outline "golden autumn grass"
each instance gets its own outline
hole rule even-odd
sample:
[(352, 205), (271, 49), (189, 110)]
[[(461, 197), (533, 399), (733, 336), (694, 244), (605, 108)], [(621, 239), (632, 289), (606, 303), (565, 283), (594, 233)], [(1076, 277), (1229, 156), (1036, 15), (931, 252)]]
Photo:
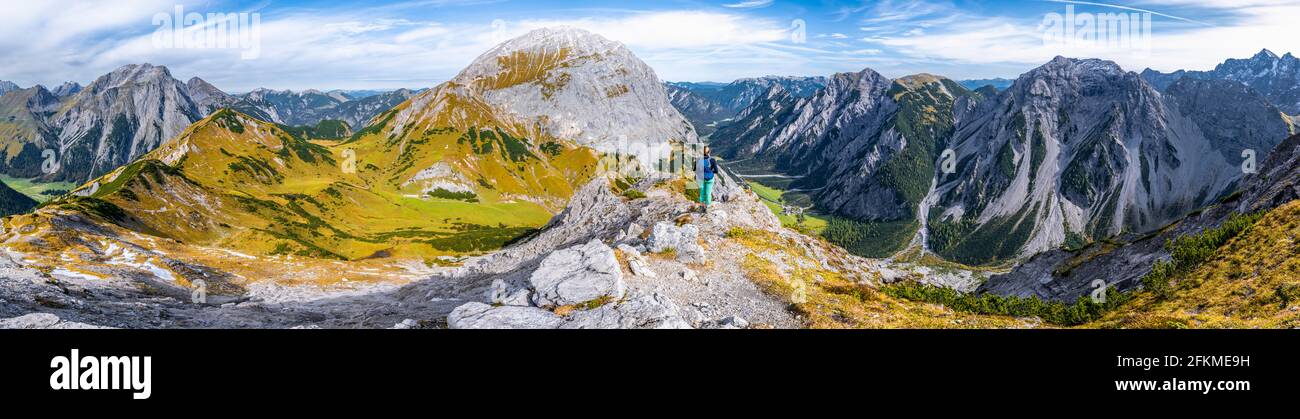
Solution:
[[(805, 256), (797, 244), (772, 232), (744, 229), (732, 229), (725, 235), (749, 250), (741, 264), (745, 275), (766, 292), (789, 304), (792, 311), (802, 316), (807, 327), (819, 329), (876, 328), (1016, 328), (1037, 326), (1035, 321), (1001, 316), (974, 315), (956, 312), (937, 305), (915, 302), (893, 298), (880, 292), (872, 285), (855, 282), (834, 271), (823, 269)], [(787, 271), (783, 273), (775, 262), (768, 258), (780, 254)]]
[(1188, 273), (1174, 279), (1172, 296), (1164, 299), (1150, 293), (1139, 293), (1133, 301), (1087, 326), (1105, 328), (1291, 328), (1300, 327), (1300, 248), (1296, 245), (1300, 237), (1300, 201), (1293, 201), (1271, 211), (1246, 232), (1218, 250), (1212, 258)]

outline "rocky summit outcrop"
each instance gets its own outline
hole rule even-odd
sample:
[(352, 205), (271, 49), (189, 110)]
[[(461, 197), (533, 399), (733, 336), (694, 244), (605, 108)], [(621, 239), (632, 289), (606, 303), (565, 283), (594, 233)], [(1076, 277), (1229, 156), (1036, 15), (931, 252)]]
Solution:
[[(558, 138), (570, 140), (603, 153), (632, 156), (647, 169), (671, 153), (672, 143), (698, 143), (698, 137), (692, 126), (670, 103), (666, 91), (654, 71), (622, 44), (580, 29), (560, 27), (539, 29), (500, 44), (480, 56), (448, 83), (414, 97), (410, 108), (394, 117), (396, 126), (404, 127), (406, 118), (439, 116), (457, 125), (481, 123), (479, 112), (491, 113), (514, 135), (530, 138)], [(465, 106), (461, 109), (447, 109), (468, 101), (479, 106)]]
[(552, 253), (544, 259), (539, 267), (529, 276), (529, 284), (532, 291), (531, 303), (538, 306), (562, 306), (580, 304), (604, 298), (617, 299), (623, 297), (626, 291), (618, 261), (612, 249), (598, 240), (594, 239), (586, 244), (563, 249)]
[[(648, 197), (629, 201), (614, 194), (603, 177), (584, 187), (565, 210), (537, 235), (496, 253), (467, 261), (453, 276), (463, 283), (478, 283), (481, 296), (459, 306), (446, 320), (450, 328), (665, 328), (720, 327), (728, 315), (789, 327), (791, 320), (787, 311), (736, 271), (735, 254), (706, 256), (706, 236), (715, 240), (731, 228), (781, 228), (769, 210), (733, 183), (722, 190), (733, 188), (726, 202), (719, 202), (707, 216), (695, 213), (682, 196), (661, 187), (666, 179), (649, 178), (638, 183)], [(718, 303), (714, 294), (749, 296)], [(408, 291), (411, 296), (421, 296), (418, 286)], [(685, 292), (694, 287), (705, 287), (701, 291)], [(725, 277), (714, 269), (728, 270)]]
[[(588, 242), (552, 251), (525, 278), (521, 275), (503, 275), (493, 280), (486, 297), (493, 306), (478, 302), (471, 302), (456, 308), (447, 318), (448, 326), (453, 329), (570, 328), (690, 328), (673, 302), (658, 294), (639, 294), (628, 296), (622, 267), (613, 249), (596, 237)], [(580, 307), (566, 315), (556, 314), (566, 307)]]

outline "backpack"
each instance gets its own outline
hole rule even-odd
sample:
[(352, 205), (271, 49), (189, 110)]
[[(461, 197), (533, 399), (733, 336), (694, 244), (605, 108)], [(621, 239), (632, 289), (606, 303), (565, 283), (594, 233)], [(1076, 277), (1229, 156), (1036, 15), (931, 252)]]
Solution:
[(717, 167), (716, 166), (716, 162), (713, 157), (708, 157), (705, 161), (703, 165), (703, 179), (707, 181), (714, 179)]

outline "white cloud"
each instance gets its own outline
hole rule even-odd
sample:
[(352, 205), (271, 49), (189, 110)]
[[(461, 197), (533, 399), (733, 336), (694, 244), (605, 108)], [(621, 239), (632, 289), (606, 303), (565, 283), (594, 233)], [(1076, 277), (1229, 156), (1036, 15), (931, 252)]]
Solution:
[[(221, 88), (237, 92), (259, 87), (301, 89), (429, 87), (450, 78), (496, 43), (541, 27), (570, 26), (586, 29), (627, 45), (665, 78), (686, 79), (745, 73), (760, 65), (774, 72), (796, 72), (801, 53), (782, 48), (781, 44), (790, 44), (790, 26), (783, 22), (728, 13), (697, 11), (625, 12), (571, 19), (530, 19), (494, 22), (437, 22), (408, 20), (386, 12), (394, 7), (327, 12), (299, 10), (262, 16), (260, 56), (253, 60), (240, 60), (240, 49), (168, 49), (155, 47), (150, 17), (157, 12), (172, 12), (172, 1), (115, 10), (110, 19), (93, 24), (73, 25), (77, 32), (56, 37), (50, 34), (41, 43), (41, 51), (66, 51), (50, 60), (31, 58), (52, 56), (15, 42), (0, 50), (0, 57), (11, 63), (0, 71), (0, 78), (26, 85), (34, 83), (56, 84), (69, 79), (83, 84), (124, 64), (148, 62), (168, 66), (178, 79), (199, 76)], [(2, 16), (0, 23), (47, 22), (38, 26), (12, 30), (4, 39), (22, 39), (21, 32), (48, 34), (46, 27), (58, 21), (62, 8), (32, 6), (27, 12)], [(93, 39), (101, 32), (113, 33), (117, 38)], [(11, 30), (12, 25), (0, 25), (0, 31)]]
[(760, 8), (770, 6), (775, 2), (772, 0), (753, 0), (751, 1), (743, 1), (738, 3), (728, 4), (724, 4), (721, 6), (728, 8)]
[(696, 11), (670, 11), (651, 13), (640, 13), (614, 18), (588, 18), (572, 20), (555, 20), (551, 19), (525, 20), (512, 25), (513, 32), (521, 33), (542, 27), (569, 26), (585, 29), (625, 44), (632, 48), (669, 49), (687, 49), (709, 47), (743, 45), (766, 42), (775, 42), (789, 39), (789, 29), (774, 21), (747, 17), (739, 15)]
[[(1294, 16), (1300, 16), (1300, 5), (1293, 1), (1269, 0), (1147, 0), (1141, 6), (1159, 11), (1158, 6), (1174, 6), (1222, 8), (1217, 15), (1232, 17), (1221, 22), (1210, 20), (1211, 27), (1155, 17), (1149, 51), (1130, 48), (1107, 48), (1044, 42), (1041, 17), (1013, 17), (976, 15), (954, 9), (946, 12), (946, 24), (922, 26), (915, 23), (927, 19), (927, 14), (914, 11), (936, 9), (932, 7), (909, 7), (914, 12), (874, 13), (863, 19), (865, 36), (862, 41), (885, 46), (905, 57), (934, 62), (981, 65), (1017, 64), (1026, 69), (1043, 64), (1056, 55), (1114, 60), (1127, 70), (1136, 71), (1149, 67), (1164, 71), (1180, 69), (1210, 69), (1227, 58), (1247, 58), (1263, 47), (1281, 53), (1295, 49), (1294, 39), (1300, 38), (1300, 26), (1294, 23)], [(1202, 9), (1201, 14), (1215, 16)], [(915, 26), (905, 31), (898, 29)]]

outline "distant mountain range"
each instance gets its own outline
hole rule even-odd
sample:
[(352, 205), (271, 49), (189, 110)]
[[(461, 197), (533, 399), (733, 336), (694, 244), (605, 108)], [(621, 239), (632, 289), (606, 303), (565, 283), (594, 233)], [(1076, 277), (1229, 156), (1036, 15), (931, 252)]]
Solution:
[(665, 83), (672, 104), (689, 119), (701, 135), (709, 135), (724, 121), (733, 117), (761, 97), (773, 86), (780, 86), (795, 96), (804, 97), (811, 96), (826, 85), (828, 78), (818, 77), (766, 76), (768, 77), (740, 79), (728, 84), (714, 83), (691, 83), (687, 82)]
[[(297, 132), (327, 132), (344, 136), (351, 134), (352, 127), (363, 126), (375, 116), (412, 97), (416, 92), (404, 89), (380, 93), (365, 93), (354, 97), (340, 91), (326, 93), (308, 90), (300, 93), (260, 89), (243, 95), (230, 95), (197, 77), (182, 84), (164, 67), (146, 64), (124, 66), (84, 87), (70, 81), (51, 91), (40, 85), (23, 89), (12, 83), (0, 81), (0, 173), (23, 178), (40, 178), (44, 180), (82, 182), (113, 170), (155, 149), (180, 134), (186, 127), (222, 108), (232, 108), (266, 121), (291, 127), (301, 126)], [(317, 129), (321, 123), (332, 120), (344, 123)]]
[(1163, 73), (1149, 69), (1144, 70), (1140, 75), (1159, 90), (1164, 90), (1179, 79), (1186, 77), (1205, 80), (1227, 80), (1245, 84), (1256, 91), (1283, 111), (1291, 115), (1300, 115), (1300, 59), (1288, 52), (1280, 57), (1271, 51), (1265, 49), (1248, 59), (1229, 59), (1209, 71), (1191, 71), (1181, 70), (1171, 73)]
[[(1106, 61), (1059, 58), (1018, 78), (1008, 89), (971, 91), (950, 80), (925, 74), (890, 81), (871, 70), (834, 76), (823, 92), (801, 99), (776, 86), (714, 135), (714, 147), (726, 157), (769, 161), (778, 170), (798, 178), (791, 187), (810, 191), (819, 209), (870, 224), (873, 256), (885, 256), (919, 240), (932, 251), (949, 259), (977, 265), (1029, 255), (1065, 244), (1098, 240), (1123, 233), (1153, 230), (1232, 191), (1242, 176), (1242, 151), (1254, 150), (1261, 159), (1296, 128), (1292, 121), (1255, 91), (1235, 83), (1180, 81), (1159, 92), (1140, 77)], [(952, 174), (941, 171), (945, 158), (951, 161)], [(944, 158), (946, 148), (955, 152)]]
[(991, 86), (998, 90), (1005, 90), (1013, 84), (1014, 80), (1002, 78), (995, 78), (991, 79), (977, 79), (961, 80), (957, 83), (969, 90), (975, 90), (987, 86)]

